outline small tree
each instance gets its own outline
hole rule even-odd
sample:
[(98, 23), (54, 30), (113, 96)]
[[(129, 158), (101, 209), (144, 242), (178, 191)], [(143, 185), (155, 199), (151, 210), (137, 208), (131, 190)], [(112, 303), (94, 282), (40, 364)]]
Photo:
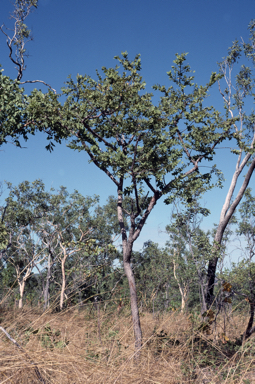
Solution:
[(173, 263), (174, 267), (174, 275), (176, 280), (177, 280), (182, 299), (182, 304), (181, 309), (184, 310), (188, 297), (191, 286), (195, 282), (198, 287), (202, 313), (206, 310), (205, 292), (206, 274), (206, 270), (211, 248), (209, 237), (209, 232), (205, 233), (200, 227), (202, 221), (202, 217), (208, 215), (209, 211), (205, 208), (200, 207), (197, 201), (194, 201), (192, 205), (185, 210), (181, 210), (179, 206), (176, 203), (176, 212), (172, 216), (173, 222), (165, 228), (171, 239), (167, 242)]
[[(81, 264), (85, 264), (84, 259), (81, 254), (88, 253), (95, 249), (95, 241), (93, 234), (94, 230), (93, 225), (93, 218), (90, 212), (91, 208), (98, 202), (98, 198), (84, 197), (75, 190), (73, 194), (69, 195), (65, 188), (61, 187), (60, 191), (56, 194), (51, 194), (48, 202), (49, 206), (48, 212), (41, 221), (39, 234), (43, 242), (49, 244), (49, 255), (51, 258), (53, 249), (55, 254), (55, 263), (58, 258), (61, 268), (61, 278), (60, 307), (61, 311), (63, 308), (66, 286), (66, 263), (68, 258), (78, 255), (77, 263)], [(47, 291), (47, 300), (49, 293), (49, 279), (51, 266), (48, 259), (47, 268)], [(83, 265), (83, 268), (87, 267)]]
[(241, 217), (241, 219), (238, 226), (237, 233), (239, 236), (243, 236), (245, 240), (245, 251), (243, 255), (243, 259), (239, 266), (233, 271), (233, 275), (236, 271), (236, 277), (241, 277), (241, 283), (242, 285), (241, 290), (242, 294), (247, 295), (246, 298), (250, 306), (250, 318), (245, 332), (244, 333), (243, 338), (244, 340), (251, 336), (251, 334), (255, 332), (255, 327), (253, 326), (255, 310), (255, 263), (254, 259), (255, 253), (255, 197), (251, 193), (251, 189), (247, 188), (245, 193), (244, 200), (241, 204), (239, 210)]
[[(162, 93), (160, 104), (156, 107), (152, 102), (152, 94), (145, 93), (145, 84), (140, 76), (141, 64), (139, 55), (133, 61), (129, 61), (127, 53), (123, 53), (123, 58), (116, 57), (123, 68), (123, 73), (118, 72), (118, 67), (108, 69), (103, 67), (103, 77), (98, 73), (98, 81), (94, 80), (88, 76), (77, 75), (77, 82), (69, 79), (63, 93), (68, 98), (62, 107), (56, 96), (50, 91), (46, 96), (37, 90), (32, 93), (27, 111), (29, 118), (37, 128), (51, 130), (50, 139), (71, 138), (70, 148), (87, 152), (91, 161), (109, 177), (116, 186), (118, 199), (117, 208), (119, 224), (122, 236), (123, 264), (129, 283), (136, 349), (141, 349), (142, 339), (134, 277), (130, 262), (134, 242), (138, 237), (151, 211), (159, 199), (167, 195), (166, 203), (170, 203), (177, 194), (185, 200), (192, 200), (192, 195), (197, 188), (205, 190), (210, 187), (211, 177), (215, 170), (204, 174), (200, 172), (199, 166), (203, 160), (212, 160), (215, 146), (223, 140), (229, 133), (231, 122), (224, 122), (212, 107), (203, 107), (202, 103), (209, 89), (219, 77), (214, 72), (208, 84), (204, 87), (195, 85), (189, 66), (185, 64), (186, 54), (177, 55), (172, 68), (168, 75), (173, 84), (169, 89), (155, 85), (154, 89)], [(123, 195), (130, 195), (131, 203), (129, 212), (123, 208)], [(124, 211), (129, 216), (130, 226), (128, 236), (123, 219)]]
[[(206, 298), (207, 306), (212, 305), (214, 298), (214, 290), (216, 270), (219, 257), (220, 248), (225, 230), (231, 219), (247, 188), (255, 167), (255, 150), (254, 146), (255, 140), (255, 115), (253, 109), (249, 115), (246, 110), (250, 107), (249, 103), (253, 103), (254, 93), (254, 78), (253, 80), (255, 65), (255, 19), (249, 24), (250, 36), (250, 43), (234, 41), (233, 45), (229, 48), (228, 55), (219, 65), (220, 71), (224, 78), (226, 83), (226, 88), (223, 90), (219, 82), (219, 90), (224, 102), (227, 117), (231, 117), (234, 121), (235, 119), (233, 136), (228, 137), (233, 139), (231, 152), (237, 156), (237, 159), (231, 182), (221, 211), (220, 218), (215, 234), (211, 260), (209, 261), (207, 275), (207, 293)], [(245, 62), (250, 60), (252, 67), (241, 65), (240, 69), (236, 76), (235, 84), (233, 84), (232, 73), (243, 54)], [(238, 193), (234, 196), (234, 193), (240, 174), (244, 174), (244, 179)]]
[(3, 222), (5, 226), (9, 240), (7, 248), (2, 251), (3, 259), (7, 262), (12, 263), (15, 269), (20, 291), (19, 308), (22, 308), (24, 291), (26, 282), (30, 277), (33, 269), (44, 257), (44, 248), (40, 243), (40, 239), (36, 237), (39, 226), (39, 221), (41, 220), (48, 208), (47, 203), (48, 195), (44, 190), (44, 184), (39, 180), (37, 180), (31, 184), (27, 181), (21, 183), (16, 187), (12, 187), (11, 183), (7, 183), (11, 190), (9, 196), (6, 200), (7, 205), (4, 210), (4, 218)]

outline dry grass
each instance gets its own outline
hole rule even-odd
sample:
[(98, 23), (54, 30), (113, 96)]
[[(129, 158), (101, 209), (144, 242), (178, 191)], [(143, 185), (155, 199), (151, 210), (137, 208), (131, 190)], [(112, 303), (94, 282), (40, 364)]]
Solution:
[(0, 337), (0, 383), (20, 384), (25, 383), (40, 383), (35, 367), (37, 367), (45, 383), (75, 384), (94, 383), (98, 384), (129, 383), (163, 384), (192, 383), (214, 384), (231, 383), (255, 383), (255, 347), (252, 339), (243, 346), (236, 346), (235, 341), (245, 329), (247, 317), (233, 314), (225, 322), (225, 333), (224, 329), (224, 317), (217, 319), (217, 326), (210, 330), (211, 334), (207, 335), (199, 330), (199, 322), (190, 315), (183, 315), (178, 312), (160, 315), (156, 317), (149, 313), (142, 313), (141, 318), (144, 343), (140, 359), (135, 360), (133, 333), (130, 313), (124, 311), (120, 314), (101, 311), (99, 313), (93, 310), (86, 310), (79, 312), (76, 308), (60, 313), (42, 313), (27, 309), (20, 311), (2, 309), (1, 324), (24, 349), (26, 353), (18, 348), (1, 332)]

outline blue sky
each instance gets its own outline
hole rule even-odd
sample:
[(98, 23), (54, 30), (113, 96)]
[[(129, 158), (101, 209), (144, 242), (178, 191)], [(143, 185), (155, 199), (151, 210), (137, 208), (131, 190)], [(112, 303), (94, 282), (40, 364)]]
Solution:
[[(236, 38), (248, 39), (247, 27), (251, 19), (255, 17), (255, 0), (138, 0), (86, 0), (39, 0), (38, 8), (26, 21), (33, 32), (34, 40), (26, 46), (30, 56), (26, 61), (27, 67), (23, 80), (41, 79), (50, 84), (59, 92), (70, 73), (74, 78), (77, 73), (95, 76), (95, 70), (105, 66), (115, 66), (114, 55), (120, 55), (121, 51), (128, 51), (130, 59), (140, 52), (142, 61), (142, 74), (147, 84), (146, 90), (150, 93), (152, 84), (159, 83), (169, 85), (166, 73), (170, 69), (176, 53), (188, 52), (188, 62), (196, 73), (195, 81), (199, 84), (205, 84), (209, 79), (212, 71), (217, 71), (217, 63), (227, 54), (227, 49)], [(57, 145), (53, 153), (46, 152), (44, 147), (47, 143), (44, 135), (38, 134), (23, 144), (26, 148), (20, 149), (8, 144), (2, 147), (0, 154), (1, 159), (0, 180), (7, 180), (16, 185), (25, 180), (33, 181), (38, 178), (42, 179), (47, 188), (65, 185), (71, 193), (75, 188), (84, 195), (101, 195), (101, 203), (104, 204), (108, 196), (117, 194), (115, 185), (100, 171), (92, 164), (88, 164), (88, 156), (83, 153), (77, 153), (62, 145)], [(204, 229), (210, 229), (219, 219), (220, 212), (235, 165), (234, 156), (229, 154), (228, 148), (217, 150), (215, 162), (224, 173), (226, 181), (222, 190), (213, 190), (202, 199), (212, 212), (211, 216), (204, 220)], [(154, 209), (141, 235), (136, 243), (135, 249), (140, 249), (145, 241), (149, 239), (163, 245), (168, 237), (157, 230), (164, 231), (171, 214), (171, 206), (165, 206), (163, 202), (159, 202)], [(5, 37), (0, 35), (0, 62), (4, 69), (4, 74), (14, 78), (17, 74), (9, 58)], [(11, 28), (12, 24), (8, 17), (12, 7), (10, 0), (1, 0), (1, 9), (0, 22)], [(222, 101), (215, 85), (207, 102), (222, 110)], [(29, 92), (33, 87), (28, 85), (25, 90)], [(250, 187), (254, 183), (254, 175)]]

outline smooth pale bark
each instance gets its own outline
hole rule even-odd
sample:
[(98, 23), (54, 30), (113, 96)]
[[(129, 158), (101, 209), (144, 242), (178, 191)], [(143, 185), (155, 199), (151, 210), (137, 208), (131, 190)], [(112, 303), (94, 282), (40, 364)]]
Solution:
[[(219, 224), (216, 231), (212, 252), (213, 258), (209, 262), (207, 276), (207, 288), (206, 303), (208, 308), (213, 304), (214, 298), (214, 290), (216, 271), (218, 259), (219, 259), (218, 254), (221, 245), (224, 232), (228, 224), (234, 213), (236, 208), (240, 202), (247, 188), (255, 167), (255, 157), (252, 161), (245, 176), (244, 180), (240, 189), (236, 197), (232, 203), (231, 202), (238, 179), (243, 169), (250, 159), (251, 154), (247, 154), (241, 163), (241, 152), (236, 165), (236, 170), (232, 178), (229, 190), (227, 194), (226, 199), (221, 211), (220, 219)], [(251, 148), (253, 147), (254, 139), (253, 139)]]
[(30, 267), (27, 267), (27, 268), (26, 272), (24, 276), (21, 276), (21, 271), (20, 271), (18, 266), (15, 266), (17, 276), (19, 287), (19, 300), (18, 305), (19, 309), (22, 309), (23, 305), (23, 299), (25, 287), (26, 282), (29, 277), (31, 273), (32, 268), (30, 263)]
[(51, 254), (49, 251), (48, 259), (47, 274), (46, 279), (46, 283), (44, 291), (44, 309), (45, 311), (48, 307), (49, 309), (49, 301), (50, 297), (49, 290), (50, 283), (51, 271)]
[(181, 284), (180, 280), (177, 277), (176, 272), (176, 268), (177, 266), (175, 260), (173, 260), (174, 269), (173, 270), (175, 279), (176, 279), (179, 289), (181, 296), (181, 310), (182, 314), (184, 312), (185, 308), (188, 298), (189, 284), (187, 283), (186, 285), (185, 283)]
[(63, 247), (64, 253), (64, 255), (62, 259), (61, 258), (61, 263), (62, 281), (61, 287), (60, 300), (60, 310), (62, 310), (63, 309), (64, 297), (66, 285), (65, 268), (65, 263), (68, 255), (67, 255), (65, 247)]
[[(61, 262), (61, 266), (62, 280), (60, 298), (60, 309), (61, 311), (63, 309), (64, 299), (65, 296), (67, 300), (67, 296), (65, 293), (66, 283), (65, 268), (65, 264), (68, 256), (71, 256), (73, 253), (78, 252), (82, 249), (76, 249), (71, 251), (66, 248), (61, 241), (59, 243), (63, 253), (63, 256), (60, 258)], [(85, 234), (83, 232), (80, 239), (80, 242), (83, 238)], [(90, 232), (88, 231), (86, 234), (87, 234)]]
[(24, 296), (25, 282), (27, 281), (23, 280), (20, 283), (19, 281), (20, 296), (18, 305), (19, 309), (22, 309), (23, 305), (23, 296)]

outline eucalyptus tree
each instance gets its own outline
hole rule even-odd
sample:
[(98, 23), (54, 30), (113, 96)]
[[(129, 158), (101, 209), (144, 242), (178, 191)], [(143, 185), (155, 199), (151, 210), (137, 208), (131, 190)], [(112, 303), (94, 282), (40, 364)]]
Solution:
[(40, 221), (48, 209), (47, 202), (49, 195), (45, 192), (44, 185), (39, 179), (30, 184), (27, 180), (16, 187), (12, 187), (11, 183), (7, 183), (10, 192), (6, 202), (5, 213), (3, 223), (4, 223), (9, 241), (8, 247), (2, 252), (4, 263), (11, 263), (16, 271), (16, 277), (19, 287), (20, 293), (19, 308), (22, 308), (24, 291), (26, 282), (30, 277), (35, 266), (41, 262), (45, 255), (45, 247), (43, 248), (40, 243), (40, 240), (37, 236)]
[[(208, 307), (212, 304), (214, 297), (215, 274), (219, 257), (220, 248), (225, 230), (230, 221), (248, 186), (255, 167), (255, 150), (254, 146), (255, 140), (255, 115), (254, 111), (251, 107), (254, 97), (255, 44), (255, 19), (249, 24), (250, 36), (250, 42), (246, 43), (243, 40), (240, 42), (236, 40), (228, 50), (228, 54), (219, 65), (220, 72), (224, 78), (226, 84), (222, 87), (219, 81), (219, 90), (224, 102), (224, 107), (226, 111), (226, 116), (232, 119), (234, 124), (234, 131), (230, 137), (232, 146), (231, 153), (237, 156), (235, 167), (227, 194), (221, 212), (219, 221), (214, 238), (214, 246), (212, 250), (212, 257), (209, 262), (207, 274), (207, 293), (206, 300)], [(239, 179), (242, 174), (244, 178), (238, 192), (234, 193)], [(242, 58), (243, 63), (238, 70), (236, 68)], [(232, 79), (234, 70), (236, 73), (235, 80)], [(251, 63), (251, 66), (247, 66), (246, 63)], [(251, 110), (250, 113), (246, 111)]]
[[(8, 48), (9, 52), (9, 57), (13, 64), (15, 64), (18, 72), (17, 79), (19, 82), (23, 76), (23, 73), (26, 68), (25, 63), (25, 58), (27, 55), (25, 46), (32, 38), (31, 32), (25, 23), (26, 19), (32, 11), (36, 8), (38, 4), (38, 0), (15, 0), (14, 9), (10, 17), (14, 22), (13, 29), (6, 27), (4, 23), (0, 28), (1, 32), (5, 35)], [(12, 36), (9, 35), (9, 31), (13, 32)], [(15, 49), (15, 52), (12, 51)]]
[[(51, 275), (51, 271), (52, 263), (60, 262), (61, 276), (60, 309), (63, 309), (66, 286), (67, 273), (66, 268), (66, 261), (72, 257), (73, 261), (72, 269), (77, 267), (77, 263), (80, 269), (88, 267), (86, 261), (90, 252), (95, 249), (94, 243), (96, 242), (94, 234), (93, 219), (90, 210), (98, 201), (98, 197), (84, 197), (76, 191), (69, 195), (65, 187), (61, 187), (57, 193), (51, 193), (48, 203), (50, 208), (41, 220), (39, 235), (42, 239), (43, 243), (48, 245), (49, 251), (47, 266), (47, 273), (45, 291), (45, 306), (48, 305), (49, 297), (49, 282)], [(75, 256), (77, 260), (74, 262)]]
[(169, 235), (169, 240), (167, 244), (170, 254), (170, 258), (173, 262), (174, 274), (175, 279), (177, 280), (182, 299), (181, 309), (184, 310), (185, 306), (188, 301), (190, 292), (192, 286), (199, 291), (199, 295), (202, 313), (206, 310), (206, 269), (211, 251), (210, 236), (210, 232), (204, 232), (200, 227), (203, 217), (209, 215), (209, 210), (205, 208), (200, 207), (197, 201), (194, 201), (190, 206), (184, 209), (175, 204), (175, 211), (172, 215), (172, 222), (166, 228), (166, 230)]
[(243, 336), (245, 340), (255, 332), (255, 327), (253, 327), (255, 307), (255, 259), (254, 261), (255, 253), (255, 197), (253, 196), (251, 188), (247, 188), (244, 195), (244, 199), (240, 205), (239, 211), (240, 215), (240, 220), (238, 223), (237, 234), (242, 237), (241, 243), (244, 242), (245, 246), (242, 253), (242, 261), (237, 265), (233, 269), (231, 274), (234, 279), (229, 281), (233, 285), (238, 284), (237, 291), (247, 298), (246, 299), (250, 306), (250, 316), (248, 324)]
[(56, 193), (51, 192), (48, 204), (50, 209), (46, 213), (40, 223), (40, 230), (38, 234), (42, 240), (43, 244), (48, 246), (48, 258), (47, 265), (43, 265), (47, 271), (45, 289), (44, 295), (45, 299), (45, 309), (49, 304), (49, 284), (52, 279), (54, 283), (60, 285), (60, 309), (63, 309), (64, 299), (67, 298), (67, 289), (70, 294), (71, 298), (78, 292), (81, 300), (81, 286), (83, 291), (88, 291), (87, 287), (91, 285), (95, 285), (95, 280), (101, 284), (103, 280), (108, 268), (112, 263), (115, 252), (113, 230), (107, 219), (111, 213), (107, 211), (108, 204), (102, 208), (98, 204), (99, 200), (98, 196), (90, 197), (84, 197), (76, 190), (70, 195), (64, 186)]

